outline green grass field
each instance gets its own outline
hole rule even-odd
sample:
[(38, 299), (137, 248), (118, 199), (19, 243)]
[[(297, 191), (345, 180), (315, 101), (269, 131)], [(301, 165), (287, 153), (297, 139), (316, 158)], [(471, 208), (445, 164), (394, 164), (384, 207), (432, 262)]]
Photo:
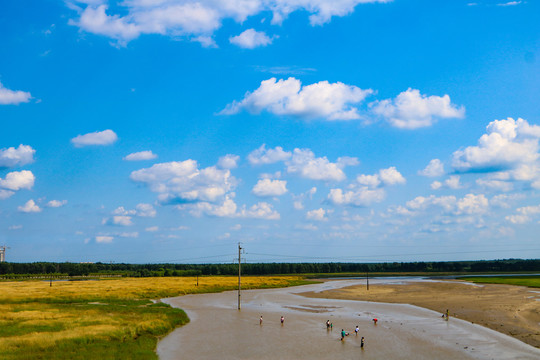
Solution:
[(458, 279), (478, 283), (502, 284), (523, 286), (536, 288), (540, 288), (540, 276), (536, 275), (529, 276), (500, 276), (472, 277), (461, 277)]
[[(195, 278), (128, 278), (94, 281), (66, 281), (50, 283), (46, 281), (24, 281), (0, 282), (0, 356), (1, 360), (33, 359), (158, 359), (155, 350), (157, 341), (175, 328), (190, 321), (182, 310), (173, 308), (156, 300), (163, 298), (195, 293), (219, 292), (236, 289), (237, 277), (211, 276), (199, 278), (199, 287)], [(242, 277), (243, 289), (268, 288), (306, 284), (302, 277), (294, 276), (278, 277)]]

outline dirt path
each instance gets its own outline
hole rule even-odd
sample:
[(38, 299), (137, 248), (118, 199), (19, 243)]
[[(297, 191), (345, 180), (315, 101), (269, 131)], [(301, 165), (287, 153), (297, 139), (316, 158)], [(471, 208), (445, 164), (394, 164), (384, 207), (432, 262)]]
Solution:
[(451, 322), (452, 317), (457, 317), (492, 329), (514, 337), (540, 349), (540, 289), (536, 290), (520, 286), (487, 284), (483, 285), (473, 285), (469, 283), (454, 281), (428, 282), (423, 281), (414, 283), (400, 284), (370, 284), (369, 291), (362, 285), (328, 291), (305, 293), (304, 296), (334, 299), (360, 300), (390, 303), (406, 303), (430, 309), (443, 314), (449, 309)]

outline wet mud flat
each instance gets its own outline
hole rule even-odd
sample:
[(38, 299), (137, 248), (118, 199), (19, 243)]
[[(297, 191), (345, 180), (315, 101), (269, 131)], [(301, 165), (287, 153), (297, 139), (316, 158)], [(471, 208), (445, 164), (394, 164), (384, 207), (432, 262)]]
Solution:
[[(329, 358), (354, 359), (540, 359), (540, 350), (498, 332), (458, 319), (443, 320), (439, 313), (410, 305), (301, 297), (301, 292), (317, 292), (362, 284), (357, 280), (342, 280), (292, 288), (242, 291), (242, 310), (237, 309), (238, 293), (233, 291), (217, 294), (203, 294), (164, 299), (163, 301), (185, 310), (191, 320), (189, 324), (174, 331), (159, 342), (157, 352), (161, 359), (324, 359)], [(340, 341), (341, 328), (351, 334)], [(333, 325), (333, 330), (327, 330), (325, 323), (328, 319)], [(364, 348), (359, 347), (362, 335), (366, 339)], [(360, 330), (357, 337), (354, 333), (354, 328), (358, 325)], [(280, 322), (280, 316), (286, 317), (283, 327)], [(262, 326), (258, 320), (263, 315)], [(374, 325), (373, 318), (379, 321)]]

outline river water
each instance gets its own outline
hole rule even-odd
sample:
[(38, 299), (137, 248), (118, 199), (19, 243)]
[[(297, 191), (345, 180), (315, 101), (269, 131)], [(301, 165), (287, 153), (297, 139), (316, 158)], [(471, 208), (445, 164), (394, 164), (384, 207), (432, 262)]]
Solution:
[[(365, 284), (365, 280), (341, 280), (290, 288), (242, 291), (242, 310), (237, 309), (238, 295), (236, 291), (213, 294), (190, 295), (162, 300), (176, 307), (184, 309), (192, 322), (175, 330), (158, 343), (157, 352), (161, 360), (176, 359), (263, 359), (464, 359), (540, 359), (540, 350), (498, 332), (452, 317), (446, 322), (439, 313), (410, 305), (310, 298), (298, 295), (303, 292), (320, 291), (354, 285)], [(395, 281), (390, 279), (370, 279), (370, 284)], [(341, 328), (351, 334), (340, 341)], [(327, 330), (325, 323), (329, 319), (333, 324), (333, 330)], [(365, 348), (360, 347), (360, 337), (365, 337)], [(360, 329), (358, 337), (354, 333), (354, 328), (358, 325)], [(285, 317), (284, 325), (280, 323), (281, 315)], [(262, 314), (263, 318), (262, 326), (259, 320)], [(374, 325), (373, 318), (379, 321)]]

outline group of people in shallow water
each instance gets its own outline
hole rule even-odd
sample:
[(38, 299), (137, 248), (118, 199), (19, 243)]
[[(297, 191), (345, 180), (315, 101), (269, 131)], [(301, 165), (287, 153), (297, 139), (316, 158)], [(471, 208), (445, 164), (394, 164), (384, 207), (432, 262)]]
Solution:
[[(344, 341), (345, 337), (351, 335), (343, 329), (341, 331), (341, 341)], [(330, 322), (330, 320), (327, 320), (326, 323), (327, 330), (332, 330), (333, 328), (333, 323)], [(365, 338), (361, 336), (360, 346), (363, 350), (365, 342)], [(354, 331), (356, 336), (358, 336), (359, 330), (360, 330), (358, 325), (357, 325)], [(284, 316), (281, 316), (280, 321), (280, 322), (283, 327), (284, 323)], [(262, 327), (263, 321), (263, 317), (261, 314), (259, 321), (259, 322)], [(377, 322), (377, 319), (373, 319), (375, 326)]]
[[(280, 320), (282, 327), (284, 324), (284, 316), (281, 316)], [(261, 326), (263, 323), (263, 316), (261, 315), (259, 321)]]
[[(344, 341), (345, 337), (351, 335), (343, 329), (341, 331), (341, 341)], [(333, 328), (333, 323), (330, 322), (330, 320), (327, 320), (326, 324), (327, 330), (332, 330)], [(360, 346), (363, 350), (365, 342), (365, 338), (363, 337), (361, 337), (361, 341)], [(357, 324), (354, 331), (356, 336), (358, 336), (359, 330), (360, 330), (358, 325)], [(376, 320), (375, 323), (376, 325)]]

